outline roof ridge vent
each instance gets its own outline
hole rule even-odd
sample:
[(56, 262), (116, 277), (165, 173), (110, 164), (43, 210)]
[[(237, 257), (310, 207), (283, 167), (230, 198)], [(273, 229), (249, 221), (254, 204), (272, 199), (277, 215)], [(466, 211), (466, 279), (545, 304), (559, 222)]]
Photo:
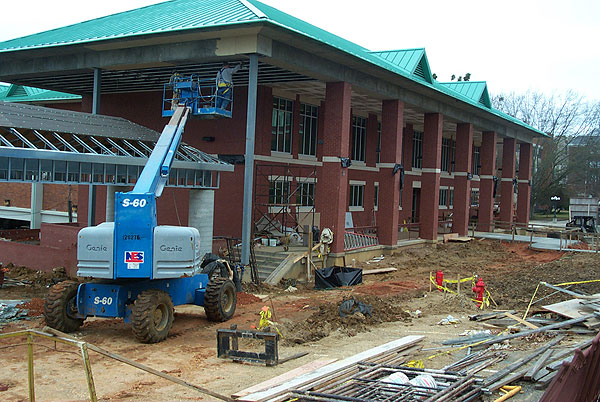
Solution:
[(20, 85), (13, 84), (9, 89), (6, 96), (8, 97), (11, 96), (17, 97), (24, 96), (28, 96), (28, 94), (24, 86)]

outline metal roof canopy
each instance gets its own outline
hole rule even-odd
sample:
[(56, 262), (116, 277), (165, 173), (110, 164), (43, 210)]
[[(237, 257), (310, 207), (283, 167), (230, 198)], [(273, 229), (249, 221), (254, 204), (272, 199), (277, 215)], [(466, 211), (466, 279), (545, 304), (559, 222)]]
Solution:
[[(0, 102), (0, 181), (11, 182), (37, 182), (69, 184), (122, 185), (130, 186), (134, 185), (159, 137), (159, 133), (121, 118), (4, 102)], [(182, 142), (177, 153), (168, 185), (175, 187), (218, 189), (221, 171), (233, 171), (233, 166)]]

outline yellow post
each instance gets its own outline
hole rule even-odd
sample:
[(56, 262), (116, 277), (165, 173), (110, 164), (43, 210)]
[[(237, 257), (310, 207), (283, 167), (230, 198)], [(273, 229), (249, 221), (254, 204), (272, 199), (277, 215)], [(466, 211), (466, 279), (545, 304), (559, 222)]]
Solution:
[(308, 230), (308, 250), (306, 266), (307, 268), (307, 278), (310, 282), (312, 276), (311, 267), (312, 254), (313, 240), (313, 234), (312, 230)]
[(83, 343), (79, 345), (80, 347), (83, 360), (87, 383), (91, 402), (97, 402), (97, 398), (95, 388), (92, 372), (90, 360), (88, 354), (87, 348), (87, 344)]
[(31, 402), (35, 402), (34, 378), (34, 371), (33, 348), (33, 336), (30, 332), (27, 335), (27, 346), (28, 362), (27, 360), (28, 368), (28, 378), (29, 400)]

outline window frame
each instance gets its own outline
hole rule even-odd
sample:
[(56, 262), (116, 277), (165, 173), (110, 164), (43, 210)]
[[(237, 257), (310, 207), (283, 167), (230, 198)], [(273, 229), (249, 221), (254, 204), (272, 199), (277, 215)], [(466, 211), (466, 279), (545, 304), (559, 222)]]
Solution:
[(351, 160), (358, 162), (366, 162), (366, 143), (367, 119), (363, 117), (352, 115), (351, 133), (352, 137), (351, 154)]
[(305, 103), (300, 103), (300, 118), (299, 141), (299, 155), (311, 156), (316, 157), (317, 144), (318, 138), (318, 124), (319, 108), (320, 107)]
[(289, 154), (292, 154), (293, 121), (294, 101), (292, 100), (274, 96), (273, 99), (272, 124), (271, 143), (271, 151)]

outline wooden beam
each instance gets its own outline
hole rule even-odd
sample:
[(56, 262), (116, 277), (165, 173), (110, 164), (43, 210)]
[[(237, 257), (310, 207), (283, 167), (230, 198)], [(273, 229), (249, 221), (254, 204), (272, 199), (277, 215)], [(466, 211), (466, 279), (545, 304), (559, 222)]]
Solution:
[(532, 329), (538, 329), (539, 327), (520, 318), (508, 312), (505, 312), (504, 315), (526, 326)]

